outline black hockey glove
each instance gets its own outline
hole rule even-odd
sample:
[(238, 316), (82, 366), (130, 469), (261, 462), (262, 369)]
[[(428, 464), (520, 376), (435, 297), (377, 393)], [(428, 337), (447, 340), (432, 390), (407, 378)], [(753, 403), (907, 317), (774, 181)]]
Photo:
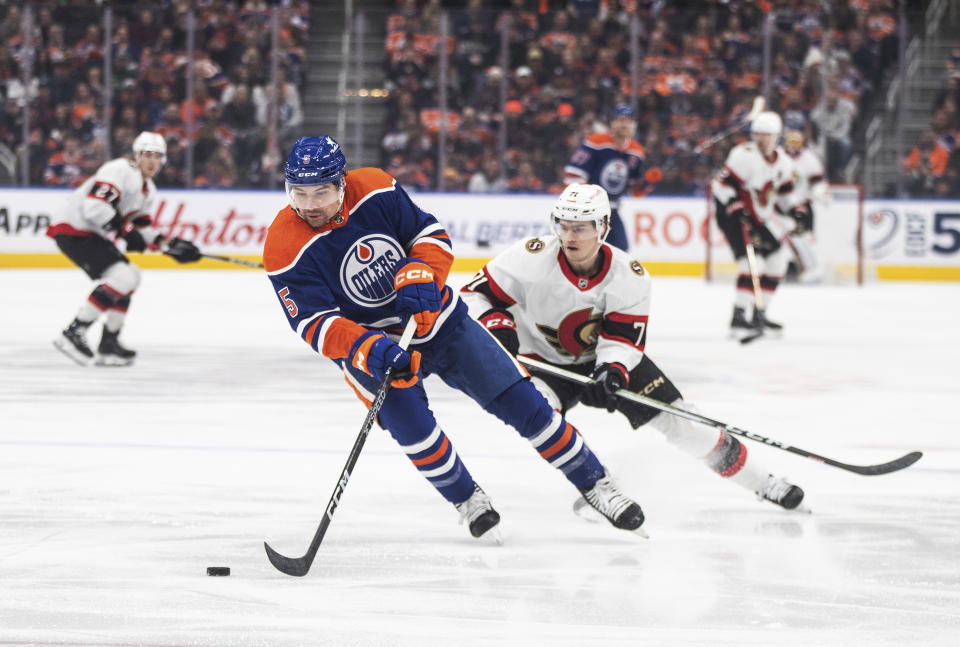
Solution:
[(174, 238), (169, 240), (166, 247), (162, 252), (172, 257), (177, 263), (187, 263), (199, 261), (202, 257), (200, 250), (192, 242), (178, 238)]
[(497, 340), (511, 355), (516, 356), (519, 349), (519, 341), (515, 322), (511, 315), (506, 311), (501, 309), (493, 308), (480, 315), (479, 321)]
[(796, 221), (796, 226), (793, 232), (794, 235), (799, 235), (807, 232), (812, 231), (813, 219), (810, 209), (807, 205), (800, 205), (793, 208), (788, 212), (788, 216)]
[(753, 219), (743, 203), (738, 200), (736, 200), (727, 206), (726, 211), (728, 217), (740, 220), (743, 224), (751, 225), (754, 223)]
[(129, 252), (142, 252), (146, 250), (146, 241), (141, 233), (138, 230), (134, 229), (122, 235), (126, 243), (126, 250)]
[(629, 382), (629, 374), (624, 366), (618, 363), (603, 363), (596, 367), (590, 376), (595, 382), (585, 387), (581, 400), (585, 405), (602, 408), (606, 408), (610, 413), (617, 409), (619, 402), (616, 391), (627, 386)]

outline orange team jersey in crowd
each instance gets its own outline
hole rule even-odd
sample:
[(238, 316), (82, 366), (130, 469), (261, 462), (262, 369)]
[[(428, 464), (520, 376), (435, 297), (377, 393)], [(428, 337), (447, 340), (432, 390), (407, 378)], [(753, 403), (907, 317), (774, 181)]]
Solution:
[(343, 209), (339, 216), (316, 230), (302, 220), (290, 205), (280, 211), (269, 229), (264, 246), (263, 262), (280, 304), (286, 312), (291, 328), (315, 350), (332, 360), (346, 357), (353, 342), (369, 328), (397, 332), (403, 327), (395, 308), (394, 274), (397, 264), (405, 257), (416, 258), (430, 264), (441, 292), (443, 304), (435, 326), (425, 337), (413, 339), (413, 345), (431, 340), (445, 321), (454, 321), (466, 315), (466, 307), (445, 283), (454, 259), (449, 236), (433, 216), (419, 208), (389, 174), (377, 168), (362, 168), (346, 173)]

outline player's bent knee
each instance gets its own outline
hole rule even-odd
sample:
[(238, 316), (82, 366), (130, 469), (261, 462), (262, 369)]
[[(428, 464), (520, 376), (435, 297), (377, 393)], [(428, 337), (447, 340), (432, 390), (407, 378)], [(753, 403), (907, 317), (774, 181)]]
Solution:
[(140, 270), (135, 266), (131, 264), (122, 262), (118, 262), (110, 266), (103, 274), (101, 278), (104, 283), (114, 290), (122, 294), (129, 294), (135, 291), (140, 284), (141, 276)]
[(529, 380), (523, 380), (514, 384), (488, 405), (487, 410), (501, 420), (517, 429), (521, 436), (527, 438), (543, 430), (552, 420), (555, 412), (546, 399)]

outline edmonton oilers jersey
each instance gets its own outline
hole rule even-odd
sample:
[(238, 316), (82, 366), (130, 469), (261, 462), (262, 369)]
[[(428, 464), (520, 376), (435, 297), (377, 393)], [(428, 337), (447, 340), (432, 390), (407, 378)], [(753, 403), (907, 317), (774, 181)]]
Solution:
[(633, 183), (640, 181), (643, 176), (644, 160), (644, 148), (632, 138), (624, 150), (617, 148), (611, 135), (607, 133), (595, 133), (587, 138), (580, 146), (564, 169), (566, 183), (578, 182), (598, 184), (607, 191), (612, 207), (616, 207), (620, 198)]
[(315, 350), (332, 359), (346, 358), (353, 341), (370, 328), (399, 334), (403, 323), (395, 308), (396, 295), (393, 283), (396, 265), (405, 257), (416, 257), (430, 265), (441, 288), (443, 304), (436, 326), (424, 337), (416, 337), (411, 344), (423, 343), (434, 338), (446, 323), (454, 323), (466, 315), (466, 308), (445, 282), (453, 260), (450, 238), (434, 217), (419, 208), (393, 178), (379, 169), (363, 168), (346, 173), (343, 209), (330, 223), (314, 230), (289, 205), (280, 211), (268, 231), (263, 254), (264, 265), (280, 304), (284, 307), (291, 327)]

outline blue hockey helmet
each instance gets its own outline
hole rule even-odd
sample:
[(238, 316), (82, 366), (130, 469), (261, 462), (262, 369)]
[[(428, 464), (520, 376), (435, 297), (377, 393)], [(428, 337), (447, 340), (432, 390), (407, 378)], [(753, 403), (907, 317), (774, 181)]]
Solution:
[(296, 141), (291, 150), (284, 168), (286, 185), (290, 186), (303, 185), (317, 185), (329, 183), (341, 184), (343, 179), (346, 160), (340, 146), (331, 136), (320, 137), (302, 137)]
[(624, 103), (619, 103), (614, 109), (613, 118), (622, 117), (627, 117), (636, 120), (637, 117), (636, 112), (630, 104)]

